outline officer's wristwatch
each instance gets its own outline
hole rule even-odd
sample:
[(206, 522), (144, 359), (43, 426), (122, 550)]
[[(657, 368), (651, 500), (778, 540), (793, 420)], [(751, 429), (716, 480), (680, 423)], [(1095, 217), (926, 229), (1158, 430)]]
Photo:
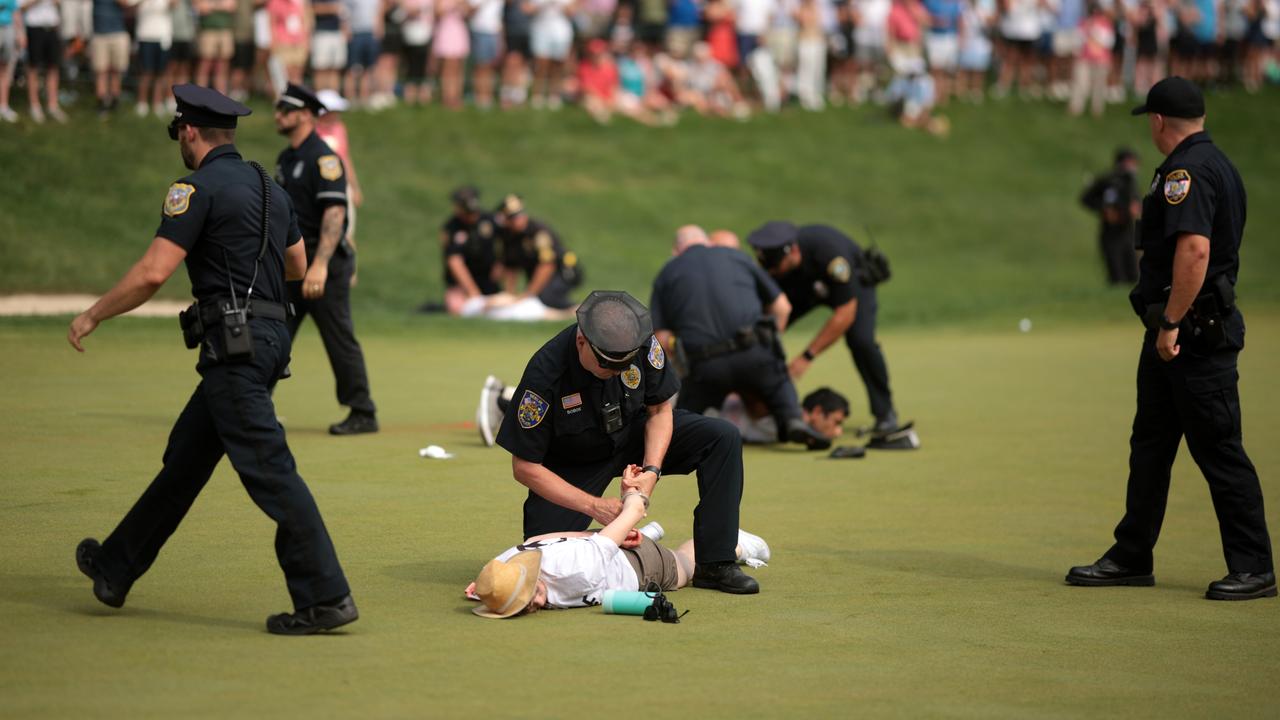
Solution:
[(662, 474), (661, 468), (653, 465), (647, 465), (642, 468), (642, 472), (652, 472), (655, 476), (655, 481), (660, 479)]
[(1168, 331), (1174, 330), (1180, 328), (1180, 323), (1172, 320), (1165, 314), (1162, 313), (1160, 317), (1159, 324), (1161, 329)]

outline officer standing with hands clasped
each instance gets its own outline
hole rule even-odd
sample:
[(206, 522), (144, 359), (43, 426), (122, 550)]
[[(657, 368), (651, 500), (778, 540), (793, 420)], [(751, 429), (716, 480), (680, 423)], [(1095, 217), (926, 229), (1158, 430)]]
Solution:
[(276, 131), (288, 138), (289, 146), (277, 157), (276, 178), (292, 199), (305, 243), (308, 268), (302, 281), (289, 287), (290, 298), (298, 312), (287, 323), (294, 338), (307, 313), (314, 317), (335, 377), (338, 402), (351, 409), (348, 418), (329, 427), (330, 434), (343, 435), (377, 432), (376, 408), (371, 398), (364, 356), (355, 335), (350, 305), (351, 280), (355, 269), (355, 251), (346, 241), (347, 179), (342, 160), (315, 132), (316, 118), (326, 110), (311, 90), (290, 82), (275, 106)]
[(623, 510), (620, 498), (603, 499), (604, 490), (632, 463), (644, 467), (638, 477), (623, 479), (624, 491), (642, 493), (646, 506), (661, 475), (696, 472), (700, 499), (694, 513), (695, 568), (692, 585), (737, 594), (758, 593), (759, 585), (736, 565), (739, 511), (743, 485), (742, 441), (736, 428), (724, 421), (672, 408), (670, 401), (680, 385), (654, 335), (648, 310), (625, 291), (595, 291), (578, 308), (577, 321), (546, 343), (529, 361), (499, 431), (496, 443), (512, 453), (514, 479), (530, 489), (524, 507), (523, 533), (526, 538), (553, 532), (585, 530), (593, 519), (606, 526)]
[(799, 380), (820, 353), (843, 337), (866, 388), (875, 422), (870, 448), (915, 449), (920, 441), (910, 423), (900, 426), (890, 390), (887, 363), (874, 334), (878, 304), (875, 285), (887, 278), (887, 268), (873, 267), (864, 261), (864, 253), (848, 236), (836, 229), (825, 225), (796, 226), (786, 221), (771, 221), (754, 230), (747, 238), (761, 264), (777, 281), (793, 307), (788, 322), (792, 324), (819, 304), (832, 308), (832, 314), (800, 356), (793, 358), (789, 366), (791, 376)]
[(1125, 515), (1114, 531), (1115, 543), (1095, 564), (1071, 568), (1065, 581), (1079, 586), (1154, 585), (1153, 552), (1165, 514), (1172, 466), (1182, 437), (1209, 485), (1229, 574), (1207, 586), (1207, 599), (1242, 600), (1276, 596), (1277, 588), (1259, 478), (1243, 447), (1238, 389), (1237, 357), (1244, 344), (1244, 321), (1234, 302), (1246, 208), (1245, 188), (1237, 171), (1204, 130), (1205, 105), (1198, 87), (1176, 75), (1156, 83), (1134, 115), (1146, 113), (1154, 145), (1168, 157), (1158, 169), (1143, 204), (1141, 278), (1130, 299), (1147, 328), (1138, 364), (1137, 407), (1130, 443), (1131, 451)]
[(93, 594), (106, 605), (121, 608), (133, 583), (148, 570), (197, 497), (224, 454), (228, 457), (253, 501), (277, 523), (276, 550), (296, 612), (270, 616), (266, 622), (269, 633), (297, 635), (332, 629), (358, 619), (358, 613), (316, 503), (299, 475), (269, 394), (289, 362), (290, 338), (286, 326), (285, 279), (302, 277), (306, 258), (289, 196), (258, 165), (244, 162), (233, 144), (237, 119), (251, 110), (211, 89), (190, 85), (174, 86), (177, 113), (168, 130), (192, 174), (172, 184), (164, 201), (162, 220), (148, 251), (117, 285), (71, 323), (67, 340), (83, 353), (82, 340), (103, 321), (133, 309), (151, 297), (185, 259), (196, 303), (180, 316), (187, 347), (200, 347), (197, 370), (203, 378), (172, 429), (159, 474), (104, 543), (89, 538), (79, 544), (75, 555), (80, 570), (94, 581)]

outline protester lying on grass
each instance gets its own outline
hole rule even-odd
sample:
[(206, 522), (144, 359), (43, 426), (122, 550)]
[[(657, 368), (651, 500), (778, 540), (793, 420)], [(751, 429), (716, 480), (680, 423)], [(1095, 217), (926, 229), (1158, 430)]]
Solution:
[[(505, 551), (485, 565), (476, 580), (465, 590), (468, 597), (482, 602), (472, 612), (487, 618), (506, 618), (532, 613), (544, 608), (561, 609), (599, 605), (604, 591), (612, 589), (637, 591), (655, 582), (666, 592), (687, 586), (695, 566), (693, 540), (688, 540), (673, 551), (658, 544), (663, 529), (653, 522), (641, 532), (633, 526), (646, 515), (648, 498), (638, 491), (626, 489), (643, 471), (634, 464), (623, 470), (623, 509), (616, 519), (599, 531), (550, 533), (533, 537)], [(771, 555), (767, 544), (760, 538), (739, 529), (737, 553), (739, 561), (756, 566), (764, 565)]]

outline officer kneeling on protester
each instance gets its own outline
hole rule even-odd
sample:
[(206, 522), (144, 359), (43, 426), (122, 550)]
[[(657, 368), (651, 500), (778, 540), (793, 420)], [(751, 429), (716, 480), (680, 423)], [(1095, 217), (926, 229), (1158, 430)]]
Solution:
[(657, 339), (670, 351), (677, 340), (687, 369), (676, 404), (679, 408), (701, 413), (712, 407), (718, 410), (729, 393), (736, 392), (760, 399), (776, 421), (777, 440), (803, 444), (812, 449), (829, 449), (831, 441), (805, 424), (796, 389), (787, 371), (785, 356), (778, 336), (784, 329), (792, 308), (774, 280), (742, 252), (724, 247), (712, 247), (704, 229), (690, 225), (678, 229), (672, 257), (654, 280), (650, 306)]
[[(558, 234), (546, 223), (529, 216), (522, 200), (518, 195), (508, 194), (492, 216), (499, 222), (498, 241), (498, 261), (505, 291), (517, 295), (518, 299), (536, 298), (550, 309), (570, 309), (575, 305), (569, 294), (582, 283), (583, 273), (576, 253), (566, 250)], [(522, 292), (516, 293), (518, 271), (524, 274), (526, 285)]]
[(626, 292), (596, 291), (577, 310), (578, 321), (548, 341), (529, 361), (499, 431), (496, 443), (512, 453), (514, 479), (530, 489), (522, 511), (525, 538), (553, 532), (585, 530), (593, 519), (607, 526), (623, 511), (620, 498), (602, 498), (607, 487), (629, 464), (641, 464), (643, 472), (623, 482), (627, 489), (639, 491), (648, 500), (661, 475), (696, 472), (700, 499), (693, 520), (696, 563), (692, 585), (737, 594), (758, 593), (759, 585), (735, 564), (739, 513), (743, 484), (742, 445), (737, 429), (723, 421), (672, 408), (670, 400), (680, 385), (654, 335), (647, 309)]
[(875, 420), (870, 448), (915, 449), (920, 441), (910, 423), (900, 426), (890, 390), (887, 363), (875, 335), (878, 301), (875, 286), (888, 278), (888, 262), (874, 249), (863, 251), (849, 237), (835, 228), (823, 225), (796, 226), (788, 222), (772, 221), (754, 230), (747, 238), (761, 265), (776, 279), (792, 305), (789, 324), (793, 324), (816, 306), (825, 305), (832, 309), (832, 314), (799, 357), (793, 358), (789, 367), (791, 376), (799, 380), (816, 357), (843, 336), (867, 391), (871, 410)]
[(1217, 517), (1228, 574), (1207, 586), (1207, 599), (1244, 600), (1278, 595), (1259, 478), (1243, 447), (1238, 389), (1237, 357), (1244, 345), (1245, 326), (1234, 294), (1246, 213), (1245, 191), (1238, 171), (1204, 130), (1205, 103), (1197, 86), (1176, 75), (1156, 83), (1134, 114), (1146, 114), (1154, 144), (1167, 157), (1156, 173), (1143, 204), (1139, 282), (1130, 299), (1146, 328), (1137, 374), (1137, 408), (1130, 441), (1131, 453), (1125, 515), (1114, 530), (1115, 543), (1095, 564), (1071, 568), (1065, 581), (1079, 586), (1154, 585), (1153, 552), (1164, 517), (1174, 461), (1182, 438), (1207, 481)]
[(75, 551), (79, 570), (92, 579), (95, 598), (112, 607), (122, 607), (133, 583), (149, 569), (225, 454), (229, 458), (251, 498), (277, 524), (276, 551), (296, 612), (268, 617), (267, 630), (279, 634), (307, 634), (348, 624), (359, 616), (316, 503), (301, 478), (276, 417), (270, 392), (289, 363), (290, 339), (286, 325), (285, 278), (301, 278), (307, 264), (290, 197), (258, 165), (244, 162), (233, 144), (237, 117), (250, 114), (250, 109), (212, 90), (192, 85), (174, 86), (178, 114), (168, 128), (192, 174), (170, 185), (160, 225), (147, 253), (112, 289), (70, 324), (68, 340), (83, 353), (82, 341), (102, 321), (131, 310), (149, 299), (185, 259), (196, 303), (180, 317), (188, 347), (199, 347), (198, 371), (202, 379), (170, 433), (161, 471), (104, 543), (86, 538)]

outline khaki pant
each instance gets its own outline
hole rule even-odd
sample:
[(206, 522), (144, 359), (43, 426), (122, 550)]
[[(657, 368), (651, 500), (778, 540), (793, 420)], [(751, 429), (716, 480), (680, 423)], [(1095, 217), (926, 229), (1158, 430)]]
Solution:
[(234, 39), (232, 29), (217, 29), (213, 30), (200, 30), (197, 40), (198, 55), (199, 59), (227, 60), (232, 57), (234, 50)]
[(119, 32), (92, 36), (90, 44), (90, 57), (92, 70), (99, 73), (110, 71), (123, 73), (128, 67), (130, 48), (130, 38), (127, 32)]

